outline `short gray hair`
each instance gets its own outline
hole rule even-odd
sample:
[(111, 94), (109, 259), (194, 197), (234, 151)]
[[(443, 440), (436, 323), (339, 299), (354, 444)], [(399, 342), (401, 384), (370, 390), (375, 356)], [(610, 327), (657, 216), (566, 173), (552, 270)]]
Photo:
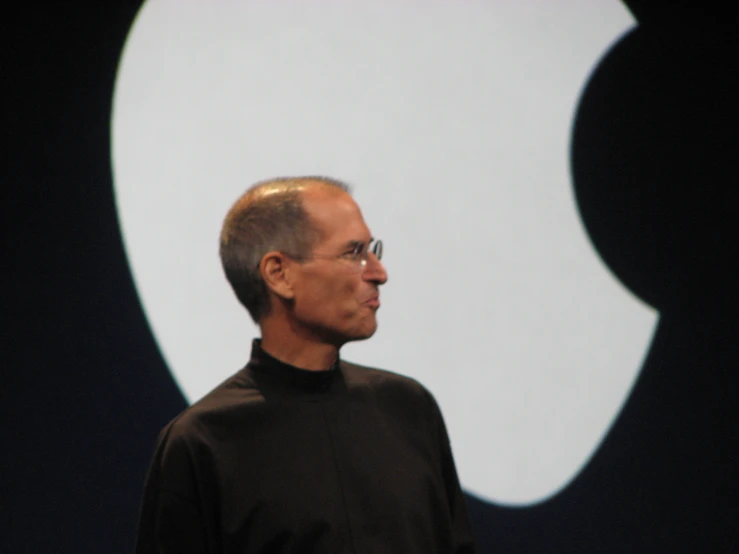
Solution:
[(281, 251), (298, 257), (309, 256), (319, 237), (318, 232), (303, 206), (302, 191), (314, 185), (333, 187), (347, 193), (351, 192), (349, 185), (339, 180), (321, 176), (281, 177), (258, 182), (249, 188), (233, 205), (225, 218), (220, 235), (219, 255), (225, 275), (239, 300), (257, 324), (270, 308), (268, 292), (259, 269), (259, 265), (264, 255), (272, 251)]

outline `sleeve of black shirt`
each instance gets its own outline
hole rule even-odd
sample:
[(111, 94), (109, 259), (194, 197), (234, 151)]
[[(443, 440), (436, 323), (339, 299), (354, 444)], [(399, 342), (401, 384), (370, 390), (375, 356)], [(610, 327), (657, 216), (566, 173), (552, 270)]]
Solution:
[(447, 430), (439, 407), (432, 395), (428, 393), (429, 400), (431, 404), (434, 418), (436, 422), (437, 440), (440, 451), (440, 459), (443, 479), (449, 501), (449, 507), (452, 523), (452, 531), (454, 535), (454, 554), (474, 554), (476, 551), (468, 516), (466, 502), (458, 477)]
[(135, 554), (209, 554), (213, 549), (208, 544), (213, 535), (206, 527), (202, 506), (198, 498), (196, 470), (187, 443), (182, 438), (172, 435), (172, 423), (160, 435), (156, 451), (147, 477), (142, 503)]

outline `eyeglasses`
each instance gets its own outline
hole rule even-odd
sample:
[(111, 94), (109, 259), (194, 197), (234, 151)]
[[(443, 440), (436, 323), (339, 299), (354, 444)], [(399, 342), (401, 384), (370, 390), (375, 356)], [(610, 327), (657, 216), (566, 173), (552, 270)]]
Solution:
[(383, 253), (383, 241), (378, 239), (373, 239), (367, 244), (360, 242), (356, 242), (351, 250), (339, 255), (330, 256), (317, 254), (302, 257), (299, 259), (306, 260), (315, 258), (318, 259), (337, 260), (345, 262), (358, 272), (363, 271), (366, 267), (368, 263), (369, 253), (374, 254), (379, 261), (382, 257)]

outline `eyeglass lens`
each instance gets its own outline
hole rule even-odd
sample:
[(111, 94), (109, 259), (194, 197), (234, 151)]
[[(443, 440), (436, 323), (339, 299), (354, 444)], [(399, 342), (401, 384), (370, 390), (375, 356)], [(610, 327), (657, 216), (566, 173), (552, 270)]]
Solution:
[(377, 239), (373, 241), (370, 245), (369, 249), (378, 259), (382, 259), (383, 249), (383, 245), (382, 240)]

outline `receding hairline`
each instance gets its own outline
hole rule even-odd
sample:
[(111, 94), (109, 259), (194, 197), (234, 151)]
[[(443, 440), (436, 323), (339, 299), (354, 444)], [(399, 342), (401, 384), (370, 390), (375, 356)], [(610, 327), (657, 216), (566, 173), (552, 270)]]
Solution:
[(229, 211), (229, 216), (247, 207), (251, 204), (276, 194), (302, 193), (309, 190), (319, 190), (337, 194), (351, 194), (351, 188), (348, 184), (332, 178), (311, 176), (309, 177), (283, 177), (270, 179), (258, 182), (253, 185), (237, 200)]
[(328, 191), (349, 193), (350, 189), (349, 185), (338, 180), (326, 177), (312, 177), (290, 177), (270, 179), (256, 183), (249, 188), (242, 198), (247, 199), (258, 199), (275, 194), (295, 191), (296, 192), (301, 192), (312, 189), (319, 189)]
[(324, 176), (301, 176), (297, 177), (280, 177), (267, 179), (253, 184), (233, 204), (226, 215), (220, 237), (221, 243), (225, 245), (230, 242), (230, 229), (233, 223), (240, 218), (241, 214), (253, 205), (258, 204), (274, 195), (281, 195), (286, 196), (297, 195), (301, 204), (304, 200), (303, 193), (310, 191), (319, 191), (337, 195), (345, 194), (351, 196), (351, 186), (347, 183), (340, 180)]

